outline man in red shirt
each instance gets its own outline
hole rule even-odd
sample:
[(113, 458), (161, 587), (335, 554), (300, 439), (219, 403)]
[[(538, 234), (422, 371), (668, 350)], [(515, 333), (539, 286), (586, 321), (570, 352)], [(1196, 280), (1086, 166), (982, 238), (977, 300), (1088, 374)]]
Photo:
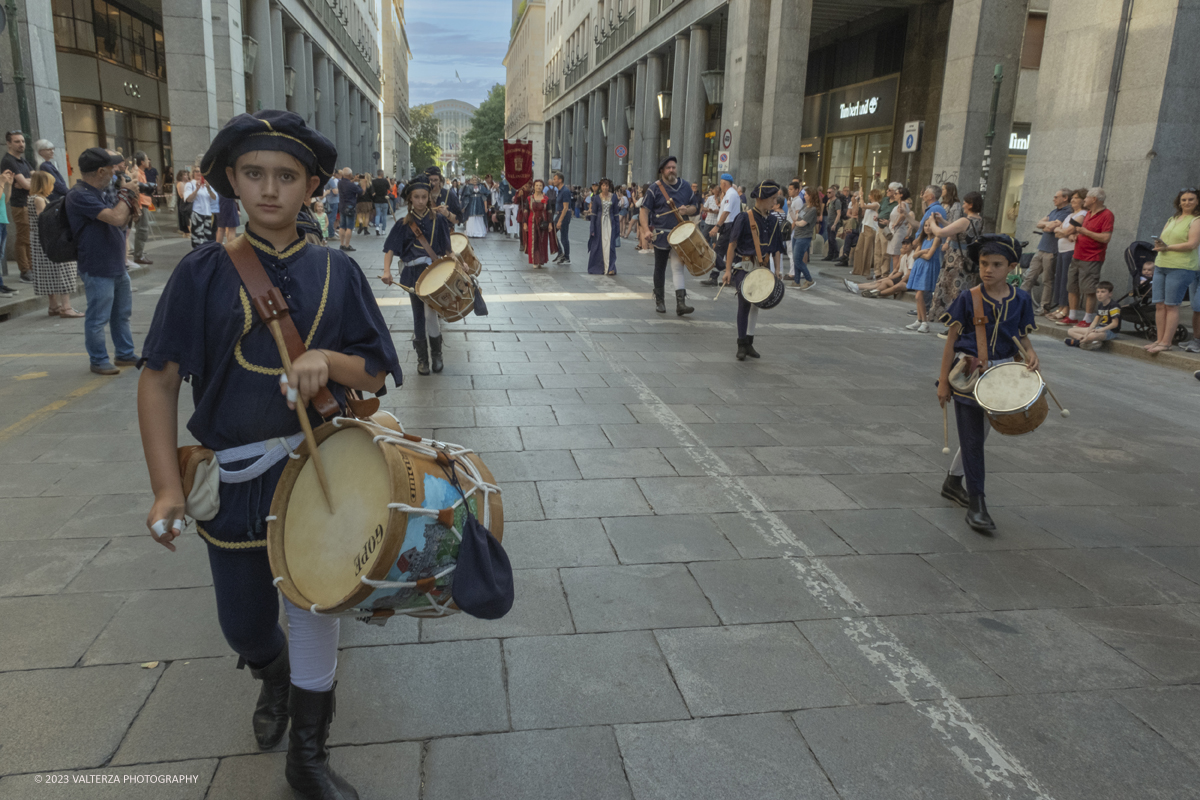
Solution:
[[(1070, 309), (1069, 319), (1074, 322), (1076, 327), (1088, 327), (1095, 318), (1097, 302), (1096, 293), (1108, 243), (1111, 238), (1115, 220), (1113, 213), (1105, 207), (1106, 194), (1102, 187), (1092, 187), (1084, 200), (1085, 217), (1082, 221), (1071, 219), (1069, 224), (1074, 225), (1077, 235), (1074, 254), (1069, 268), (1067, 284)], [(1081, 295), (1085, 297), (1086, 313), (1081, 306)]]

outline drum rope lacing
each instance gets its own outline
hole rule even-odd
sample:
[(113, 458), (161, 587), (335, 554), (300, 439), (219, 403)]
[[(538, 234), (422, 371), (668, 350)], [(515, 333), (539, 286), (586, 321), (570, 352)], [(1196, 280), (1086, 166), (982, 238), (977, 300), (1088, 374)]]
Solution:
[[(335, 428), (341, 428), (343, 422), (350, 422), (369, 431), (379, 431), (371, 440), (376, 444), (382, 442), (395, 445), (434, 458), (443, 453), (450, 459), (450, 469), (461, 468), (464, 474), (458, 478), (468, 485), (462, 493), (462, 497), (448, 508), (452, 509), (464, 504), (466, 496), (481, 495), (482, 519), (485, 528), (490, 528), (490, 493), (501, 494), (501, 488), (484, 480), (476, 465), (467, 458), (459, 458), (475, 451), (455, 444), (423, 438), (416, 441), (395, 436), (395, 431), (372, 421), (339, 417), (330, 420)], [(417, 589), (418, 583), (367, 579), (365, 575), (359, 577), (362, 583), (374, 588)], [(440, 510), (417, 507), (402, 503), (388, 503), (388, 510), (437, 518)], [(450, 602), (440, 603), (428, 591), (425, 595), (431, 607), (420, 611), (433, 610), (439, 617), (451, 613)], [(317, 603), (310, 606), (310, 613), (328, 616), (345, 616), (362, 617), (365, 609), (359, 608), (333, 613), (317, 611)], [(453, 572), (456, 564), (432, 576), (435, 581)], [(461, 543), (462, 535), (451, 526), (450, 531)], [(281, 575), (272, 581), (276, 586), (284, 579)]]

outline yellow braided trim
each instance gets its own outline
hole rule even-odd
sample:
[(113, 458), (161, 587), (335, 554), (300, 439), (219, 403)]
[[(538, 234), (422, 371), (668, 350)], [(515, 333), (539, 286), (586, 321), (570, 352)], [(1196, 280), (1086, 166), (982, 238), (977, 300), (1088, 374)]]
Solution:
[(216, 539), (207, 532), (197, 523), (197, 531), (202, 538), (211, 545), (224, 549), (239, 550), (263, 548), (267, 546), (266, 540), (239, 542), (227, 542)]
[[(278, 376), (283, 374), (283, 368), (274, 368), (262, 367), (251, 363), (244, 357), (241, 347), (241, 342), (251, 329), (254, 316), (248, 295), (243, 287), (239, 287), (239, 296), (244, 314), (243, 331), (235, 345), (235, 358), (238, 364), (248, 371), (271, 376)], [(331, 265), (329, 252), (327, 252), (327, 266), (324, 286), (319, 306), (312, 326), (304, 343), (306, 349), (310, 347), (326, 307), (331, 279)]]
[(264, 252), (273, 257), (282, 259), (287, 258), (297, 253), (307, 245), (306, 241), (302, 239), (285, 251), (279, 252), (273, 248), (266, 244), (259, 242), (255, 237), (247, 236), (246, 239), (256, 248)]

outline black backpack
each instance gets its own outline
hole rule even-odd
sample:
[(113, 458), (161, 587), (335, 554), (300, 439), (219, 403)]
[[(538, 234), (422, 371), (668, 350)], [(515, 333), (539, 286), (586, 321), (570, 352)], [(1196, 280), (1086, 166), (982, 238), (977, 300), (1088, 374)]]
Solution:
[(41, 246), (46, 256), (50, 261), (58, 263), (76, 261), (78, 256), (77, 243), (73, 236), (67, 216), (66, 205), (67, 198), (64, 196), (48, 203), (46, 207), (38, 216), (38, 227)]

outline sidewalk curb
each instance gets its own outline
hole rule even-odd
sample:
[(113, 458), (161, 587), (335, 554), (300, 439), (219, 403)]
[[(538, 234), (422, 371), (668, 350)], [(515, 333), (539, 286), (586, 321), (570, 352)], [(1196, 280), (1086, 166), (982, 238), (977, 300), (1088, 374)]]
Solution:
[[(1131, 338), (1126, 334), (1117, 334), (1120, 338), (1103, 343), (1099, 351), (1156, 364), (1173, 369), (1190, 372), (1200, 371), (1200, 356), (1177, 350), (1151, 355), (1142, 349), (1143, 340)], [(1066, 340), (1068, 328), (1056, 325), (1038, 316), (1038, 328), (1032, 334), (1061, 342)], [(852, 280), (860, 276), (827, 274), (822, 270), (815, 270), (810, 263), (810, 270), (824, 279), (835, 282), (839, 287), (843, 279)], [(907, 292), (902, 300), (910, 304), (915, 304), (915, 293)]]

